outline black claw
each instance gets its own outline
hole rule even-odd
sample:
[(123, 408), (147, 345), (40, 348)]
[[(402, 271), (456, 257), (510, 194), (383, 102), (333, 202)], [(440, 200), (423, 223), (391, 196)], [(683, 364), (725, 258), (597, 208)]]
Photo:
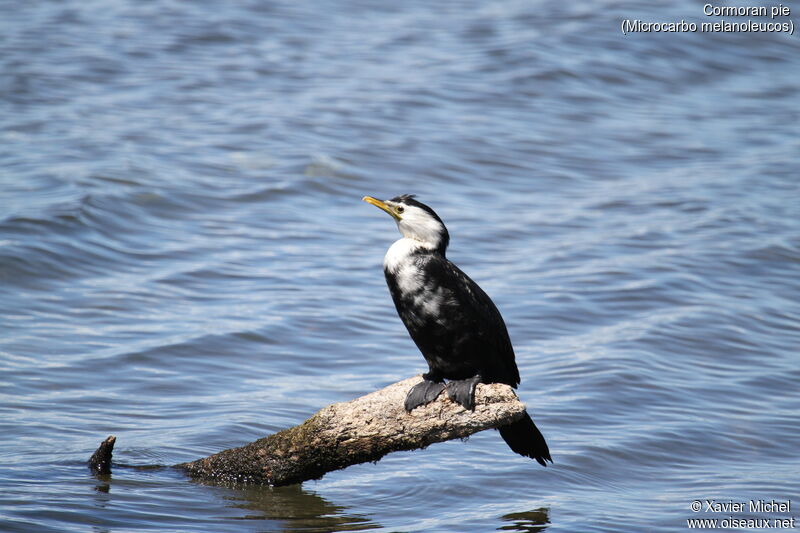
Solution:
[(452, 380), (448, 382), (447, 387), (448, 395), (451, 400), (456, 402), (468, 410), (474, 410), (475, 404), (475, 392), (477, 384), (481, 382), (481, 376), (474, 376), (474, 377), (462, 380)]
[(429, 403), (436, 399), (445, 387), (444, 383), (431, 381), (426, 379), (410, 389), (405, 400), (404, 407), (409, 412), (415, 408)]

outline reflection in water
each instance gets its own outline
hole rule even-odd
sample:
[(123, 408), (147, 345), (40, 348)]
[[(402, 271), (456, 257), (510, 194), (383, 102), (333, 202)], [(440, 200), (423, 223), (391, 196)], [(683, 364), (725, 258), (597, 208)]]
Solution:
[(299, 484), (283, 487), (274, 487), (250, 485), (226, 489), (229, 491), (223, 497), (230, 507), (252, 511), (241, 518), (247, 520), (277, 520), (286, 521), (283, 525), (286, 531), (320, 532), (349, 531), (372, 529), (382, 527), (365, 517), (346, 513), (346, 508), (332, 504), (315, 493), (305, 490)]
[(109, 493), (110, 489), (111, 474), (93, 474), (93, 475), (97, 481), (97, 483), (94, 488), (95, 491), (102, 493)]
[[(108, 506), (110, 499), (110, 488), (112, 480), (112, 474), (107, 474), (91, 473), (97, 482), (94, 487), (95, 494), (94, 499), (94, 504), (96, 509), (105, 510)], [(111, 530), (105, 527), (97, 525), (92, 525), (92, 533), (107, 533)]]
[[(231, 519), (280, 521), (280, 531), (300, 531), (310, 533), (318, 532), (351, 531), (380, 528), (381, 526), (364, 516), (346, 513), (347, 507), (334, 505), (311, 491), (304, 490), (300, 484), (283, 487), (274, 487), (255, 485), (233, 485), (208, 481), (185, 480), (189, 483), (205, 486), (222, 493), (216, 497), (226, 502), (228, 508), (243, 510)], [(113, 482), (112, 475), (92, 473), (95, 479), (96, 507), (105, 508), (110, 500), (110, 489)], [(136, 472), (170, 470), (170, 467), (159, 465), (135, 465), (114, 464), (115, 471), (126, 470)], [(187, 479), (181, 475), (181, 479)]]
[(496, 531), (511, 531), (526, 532), (530, 533), (544, 531), (550, 523), (549, 516), (549, 508), (541, 508), (525, 512), (512, 513), (502, 516), (501, 520), (513, 523), (499, 527)]

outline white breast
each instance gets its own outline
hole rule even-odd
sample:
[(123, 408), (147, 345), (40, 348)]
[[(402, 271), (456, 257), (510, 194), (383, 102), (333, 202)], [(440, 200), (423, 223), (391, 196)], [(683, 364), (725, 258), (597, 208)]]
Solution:
[(404, 237), (396, 241), (388, 250), (384, 258), (384, 268), (393, 274), (397, 274), (400, 269), (405, 266), (411, 266), (411, 254), (418, 249), (427, 247), (423, 242), (413, 239)]
[(421, 248), (429, 248), (425, 244), (415, 239), (403, 238), (395, 242), (388, 251), (384, 259), (384, 268), (395, 277), (400, 293), (414, 295), (413, 300), (414, 306), (422, 313), (430, 315), (437, 315), (444, 298), (444, 291), (438, 287), (426, 286), (423, 274), (414, 260), (413, 252)]

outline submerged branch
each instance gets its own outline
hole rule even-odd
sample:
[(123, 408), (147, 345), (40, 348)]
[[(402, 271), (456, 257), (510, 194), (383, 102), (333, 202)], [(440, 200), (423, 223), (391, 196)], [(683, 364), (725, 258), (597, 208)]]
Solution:
[(108, 436), (101, 444), (88, 461), (89, 466), (93, 473), (105, 475), (111, 473), (111, 466), (112, 454), (116, 438), (115, 436)]

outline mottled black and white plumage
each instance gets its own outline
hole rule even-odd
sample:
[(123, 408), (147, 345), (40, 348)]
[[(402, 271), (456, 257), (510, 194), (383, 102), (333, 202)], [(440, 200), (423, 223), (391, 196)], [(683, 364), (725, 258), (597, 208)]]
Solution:
[[(479, 383), (504, 383), (516, 388), (520, 381), (513, 348), (503, 319), (490, 297), (470, 278), (445, 257), (450, 236), (443, 222), (433, 210), (409, 194), (382, 201), (367, 196), (363, 200), (384, 210), (394, 218), (403, 237), (390, 246), (384, 260), (384, 272), (389, 289), (399, 315), (429, 365), (429, 372), (423, 375), (424, 381), (412, 388), (404, 403), (408, 411), (432, 401), (446, 388), (451, 399), (468, 409), (474, 409), (475, 386)], [(543, 465), (552, 460), (545, 440), (527, 413), (523, 419), (500, 428), (501, 436), (516, 453), (533, 458)]]

